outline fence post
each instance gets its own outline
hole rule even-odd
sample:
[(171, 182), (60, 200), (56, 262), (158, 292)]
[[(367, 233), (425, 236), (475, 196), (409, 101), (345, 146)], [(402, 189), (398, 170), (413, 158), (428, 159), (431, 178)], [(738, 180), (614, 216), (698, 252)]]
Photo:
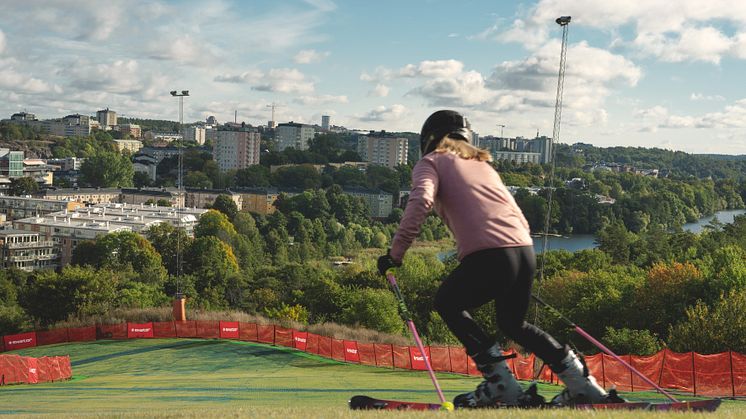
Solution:
[(665, 348), (663, 350), (663, 358), (661, 362), (661, 364), (658, 382), (657, 384), (660, 386), (661, 386), (662, 380), (662, 375), (664, 370), (666, 358), (666, 355), (668, 350), (669, 349)]
[(693, 395), (696, 396), (697, 394), (696, 375), (695, 356), (695, 352), (691, 350), (692, 358), (692, 375), (693, 391)]
[(395, 361), (393, 349), (393, 345), (391, 344), (389, 344), (391, 351), (390, 350), (391, 354), (392, 364), (392, 369), (396, 369), (395, 365)]
[[(631, 392), (634, 392), (634, 375), (631, 369), (629, 370), (630, 376), (630, 384)], [(634, 356), (630, 354), (629, 356), (630, 358), (630, 364), (633, 368), (634, 366)]]
[(602, 377), (603, 387), (606, 388), (606, 384), (605, 365), (605, 354), (603, 353), (601, 353), (601, 361), (602, 373)]
[(734, 400), (736, 396), (735, 391), (735, 384), (733, 366), (733, 362), (732, 351), (730, 350), (728, 351), (729, 355), (730, 373), (732, 389), (732, 394)]

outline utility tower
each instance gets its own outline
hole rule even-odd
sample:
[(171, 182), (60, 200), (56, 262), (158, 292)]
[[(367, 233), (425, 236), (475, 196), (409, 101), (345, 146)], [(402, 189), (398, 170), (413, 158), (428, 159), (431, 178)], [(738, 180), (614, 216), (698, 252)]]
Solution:
[(267, 108), (272, 108), (271, 119), (268, 124), (269, 128), (275, 128), (276, 126), (275, 111), (276, 108), (281, 107), (284, 105), (277, 104), (273, 101), (270, 105), (266, 105)]
[(501, 124), (497, 124), (497, 127), (500, 127), (501, 131), (500, 132), (500, 138), (504, 138), (503, 133), (503, 131), (506, 126), (507, 125)]

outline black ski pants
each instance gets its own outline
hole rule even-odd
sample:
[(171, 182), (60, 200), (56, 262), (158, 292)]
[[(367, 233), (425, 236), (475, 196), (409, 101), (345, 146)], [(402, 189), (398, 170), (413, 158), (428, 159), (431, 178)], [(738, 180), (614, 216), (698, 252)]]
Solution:
[(536, 263), (533, 246), (524, 246), (481, 250), (467, 255), (441, 285), (435, 297), (435, 307), (453, 334), (461, 341), (469, 355), (473, 356), (484, 351), (495, 343), (489, 337), (472, 318), (468, 311), (479, 307), (491, 301), (495, 302), (496, 322), (500, 330), (508, 337), (536, 355), (550, 365), (558, 364), (566, 356), (564, 347), (548, 334), (525, 320), (529, 304)]

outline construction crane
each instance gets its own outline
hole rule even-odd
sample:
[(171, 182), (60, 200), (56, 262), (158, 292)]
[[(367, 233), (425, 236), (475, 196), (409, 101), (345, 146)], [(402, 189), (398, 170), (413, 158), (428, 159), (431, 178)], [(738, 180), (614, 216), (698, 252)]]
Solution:
[(269, 125), (274, 125), (269, 127), (270, 128), (275, 128), (276, 121), (275, 118), (275, 110), (277, 107), (281, 107), (284, 105), (277, 104), (273, 101), (270, 105), (266, 105), (267, 108), (271, 108), (272, 109), (271, 120)]
[[(565, 73), (568, 32), (568, 26), (571, 20), (571, 16), (561, 16), (554, 21), (562, 28), (562, 37), (555, 106), (554, 121), (552, 136), (550, 140), (548, 153), (550, 157), (550, 169), (548, 198), (544, 231), (542, 235), (542, 257), (539, 272), (539, 278), (540, 282), (535, 295), (539, 296), (541, 291), (541, 284), (544, 278), (545, 260), (546, 253), (548, 249), (548, 239), (551, 220), (553, 201), (553, 193), (555, 166), (555, 155), (556, 157), (555, 145), (559, 140), (561, 120), (563, 93)], [(535, 324), (538, 324), (538, 316), (539, 310), (535, 310)]]

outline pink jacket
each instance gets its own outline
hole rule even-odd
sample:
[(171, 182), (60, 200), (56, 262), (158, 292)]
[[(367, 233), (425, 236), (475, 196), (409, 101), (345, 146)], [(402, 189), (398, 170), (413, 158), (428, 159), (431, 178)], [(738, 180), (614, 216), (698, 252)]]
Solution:
[(463, 159), (452, 153), (440, 153), (432, 152), (421, 159), (412, 170), (412, 188), (405, 211), (393, 240), (390, 253), (392, 258), (397, 262), (401, 261), (405, 253), (419, 233), (421, 225), (433, 207), (454, 235), (456, 240), (459, 260), (476, 251), (491, 248), (527, 246), (532, 245), (528, 223), (514, 199), (503, 183), (498, 174), (489, 163), (471, 159)]

